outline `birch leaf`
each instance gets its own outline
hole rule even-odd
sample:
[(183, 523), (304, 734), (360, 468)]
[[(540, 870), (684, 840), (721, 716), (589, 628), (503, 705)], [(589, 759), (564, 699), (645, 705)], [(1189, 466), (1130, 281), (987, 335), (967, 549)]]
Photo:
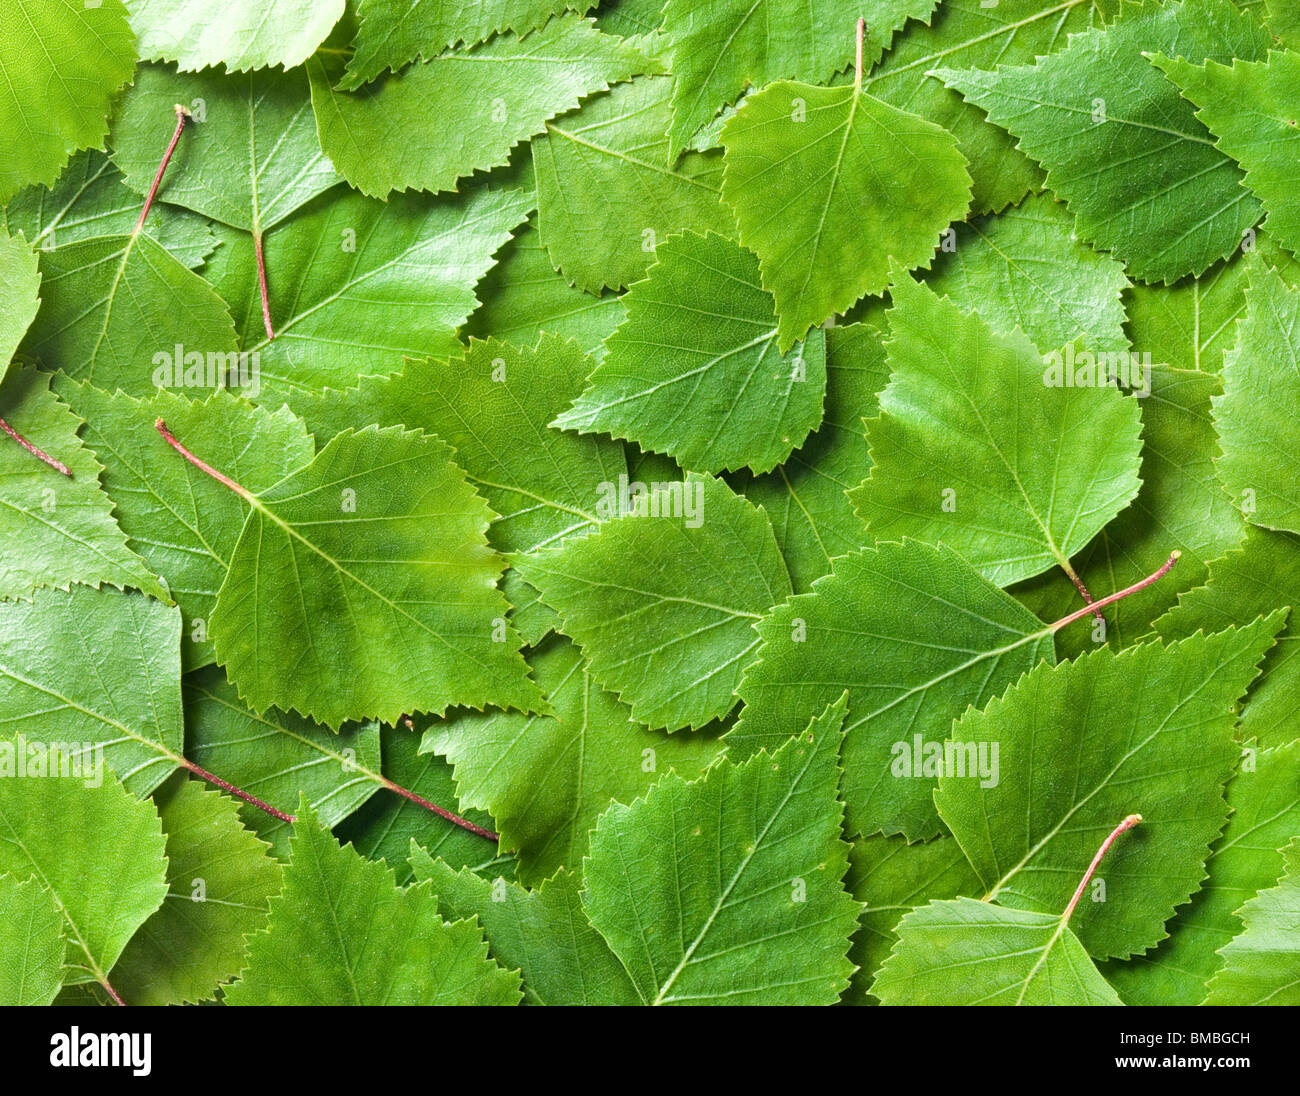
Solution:
[(773, 755), (757, 755), (739, 766), (723, 761), (692, 782), (671, 775), (630, 806), (614, 805), (602, 816), (592, 835), (584, 901), (590, 919), (620, 958), (643, 999), (652, 1004), (835, 1003), (853, 968), (845, 956), (858, 908), (843, 887), (848, 848), (840, 836), (842, 808), (836, 797), (845, 706), (842, 697)]

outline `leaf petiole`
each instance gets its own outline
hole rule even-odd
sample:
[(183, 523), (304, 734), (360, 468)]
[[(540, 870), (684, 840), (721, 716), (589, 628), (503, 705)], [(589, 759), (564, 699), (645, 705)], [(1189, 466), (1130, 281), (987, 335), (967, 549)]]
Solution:
[(190, 463), (252, 504), (257, 504), (256, 496), (245, 488), (196, 456), (181, 444), (170, 431), (162, 417), (155, 421), (155, 427), (165, 440)]
[(381, 776), (382, 785), (394, 793), (436, 814), (455, 825), (469, 832), (494, 842), (500, 842), (499, 834), (478, 825), (426, 799), (386, 778)]
[(132, 235), (137, 236), (141, 231), (158, 191), (164, 174), (191, 113), (187, 108), (180, 104), (175, 104), (174, 108), (177, 120), (176, 128), (166, 149)]
[(1181, 556), (1181, 550), (1174, 550), (1166, 562), (1152, 574), (1123, 589), (1085, 606), (1048, 626), (1049, 632), (1055, 632), (1087, 615), (1095, 613), (1099, 614), (1101, 609), (1146, 588), (1162, 578), (1171, 570)]
[(1112, 831), (1099, 848), (1062, 915), (1062, 924), (1068, 923), (1086, 888), (1104, 856), (1119, 836), (1142, 821), (1142, 815), (1135, 813), (1129, 815)]
[(854, 87), (856, 92), (861, 92), (863, 80), (863, 63), (865, 19), (859, 16), (856, 26), (856, 44), (855, 77)]
[(295, 817), (286, 813), (255, 797), (232, 784), (214, 775), (186, 758), (180, 758), (181, 765), (201, 779), (213, 784), (284, 822), (291, 823), (295, 822)]
[(65, 464), (50, 456), (16, 431), (6, 420), (0, 417), (0, 428), (11, 438), (30, 453), (67, 477), (72, 477), (72, 472)]
[(126, 1003), (111, 984), (106, 976), (101, 976), (97, 978), (98, 983), (107, 993), (113, 1001), (115, 1005), (125, 1007)]
[(1092, 597), (1082, 579), (1070, 564), (1068, 560), (1062, 560), (1061, 566), (1064, 571), (1098, 620), (1104, 621), (1104, 616), (1096, 606)]
[(264, 327), (269, 341), (275, 338), (270, 313), (263, 243), (263, 235), (260, 228), (253, 228), (253, 236)]

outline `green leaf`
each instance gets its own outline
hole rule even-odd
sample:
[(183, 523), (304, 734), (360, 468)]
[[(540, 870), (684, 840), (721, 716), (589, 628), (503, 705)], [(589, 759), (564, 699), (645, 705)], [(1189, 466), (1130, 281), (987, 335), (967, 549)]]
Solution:
[(0, 95), (0, 203), (28, 183), (52, 184), (77, 149), (103, 146), (112, 99), (130, 79), (135, 66), (134, 41), (121, 0), (107, 0), (92, 6), (72, 0), (16, 0), (7, 7), (0, 29), (0, 80), (5, 90)]
[(518, 876), (524, 884), (535, 885), (562, 867), (577, 873), (587, 850), (588, 834), (603, 810), (613, 801), (630, 802), (671, 769), (691, 777), (704, 769), (720, 750), (715, 737), (708, 732), (667, 736), (650, 731), (633, 721), (629, 709), (597, 686), (576, 647), (557, 635), (542, 643), (529, 657), (533, 673), (554, 714), (461, 713), (427, 728), (420, 750), (445, 755), (452, 763), (461, 804), (486, 810), (497, 820), (502, 847), (519, 853)]
[(853, 978), (850, 1002), (865, 1004), (877, 971), (897, 939), (896, 928), (905, 912), (930, 900), (955, 898), (963, 893), (977, 892), (979, 881), (957, 842), (947, 835), (919, 844), (908, 844), (902, 837), (876, 835), (852, 843), (846, 884), (856, 900), (864, 904), (849, 958), (859, 967)]
[(1272, 32), (1285, 44), (1293, 48), (1300, 44), (1300, 12), (1291, 8), (1287, 0), (1265, 0), (1268, 13), (1267, 24)]
[(535, 647), (551, 632), (558, 630), (559, 617), (555, 610), (543, 603), (537, 590), (522, 579), (516, 569), (512, 568), (505, 572), (502, 582), (502, 589), (511, 607), (510, 620), (523, 639), (526, 646)]
[(519, 977), (489, 960), (481, 931), (473, 921), (446, 922), (439, 918), (436, 898), (429, 884), (400, 890), (387, 866), (363, 859), (354, 849), (341, 847), (304, 801), (295, 823), (291, 857), (281, 894), (272, 899), (268, 927), (250, 940), (248, 965), (238, 982), (224, 992), (230, 1005), (511, 1005), (520, 1001)]
[(465, 335), (482, 339), (493, 338), (518, 346), (534, 346), (544, 332), (574, 339), (585, 352), (599, 359), (604, 353), (604, 341), (623, 320), (626, 312), (622, 299), (611, 290), (595, 295), (572, 286), (554, 267), (535, 227), (531, 224), (516, 233), (515, 238), (501, 249), (497, 262), (480, 283), (477, 291), (483, 303), (466, 323)]
[(113, 503), (98, 485), (103, 468), (77, 435), (80, 420), (49, 391), (51, 376), (24, 365), (11, 369), (0, 392), (0, 417), (36, 446), (65, 463), (72, 476), (62, 476), (6, 438), (0, 444), (0, 534), (10, 549), (0, 563), (0, 597), (26, 598), (36, 589), (53, 586), (66, 589), (72, 583), (134, 587), (164, 599), (167, 595), (142, 558), (132, 551), (113, 516)]
[[(1139, 400), (1142, 420), (1142, 485), (1136, 498), (1071, 560), (1089, 590), (1123, 589), (1152, 573), (1177, 549), (1183, 553), (1176, 567), (1163, 579), (1105, 609), (1106, 630), (1078, 628), (1060, 635), (1057, 652), (1073, 655), (1104, 641), (1121, 648), (1148, 634), (1156, 617), (1174, 604), (1177, 594), (1204, 581), (1206, 564), (1238, 543), (1244, 531), (1243, 521), (1218, 482), (1213, 462), (1219, 451), (1211, 416), (1211, 400), (1222, 388), (1217, 375), (1157, 364), (1150, 366), (1151, 394)], [(1078, 605), (1078, 591), (1062, 571), (1051, 571), (1016, 589), (1016, 595), (1043, 619), (1058, 619)]]
[(177, 609), (142, 595), (74, 586), (69, 590), (39, 590), (31, 601), (0, 601), (0, 723), (17, 726), (30, 740), (48, 745), (63, 744), (71, 760), (89, 769), (104, 761), (133, 794), (147, 795), (183, 762), (179, 653), (180, 614)]
[(166, 839), (168, 893), (161, 907), (140, 927), (111, 971), (110, 981), (130, 1004), (173, 1004), (211, 1000), (220, 984), (233, 978), (241, 969), (245, 956), (245, 937), (265, 926), (269, 898), (281, 889), (281, 867), (267, 853), (267, 846), (241, 826), (235, 802), (179, 774), (159, 790), (155, 797)]
[(998, 211), (1041, 185), (1042, 173), (1005, 132), (984, 119), (983, 113), (928, 74), (939, 64), (968, 69), (1027, 63), (1058, 48), (1069, 32), (1087, 29), (1095, 16), (1095, 0), (1002, 0), (991, 6), (984, 0), (943, 0), (928, 25), (913, 21), (897, 35), (892, 48), (864, 81), (865, 90), (884, 101), (933, 121), (951, 132), (969, 163), (973, 182), (973, 212)]
[(606, 31), (624, 36), (640, 35), (656, 36), (663, 23), (663, 0), (607, 0), (596, 14), (597, 24)]
[(346, 75), (338, 86), (351, 91), (388, 70), (396, 71), (417, 58), (432, 57), (447, 47), (475, 44), (507, 30), (521, 36), (546, 24), (551, 17), (567, 11), (583, 14), (595, 5), (595, 0), (475, 0), (471, 5), (459, 0), (361, 0), (357, 7), (359, 24), (353, 45), (355, 51), (348, 61)]
[(0, 231), (0, 378), (3, 378), (20, 342), (36, 315), (40, 301), (38, 294), (41, 278), (36, 254), (23, 235), (13, 236)]
[(898, 941), (872, 987), (884, 1004), (943, 1005), (1117, 1005), (1122, 1003), (1094, 965), (1079, 940), (1061, 916), (1005, 908), (969, 898), (936, 901), (904, 915), (898, 927)]
[(306, 466), (258, 495), (244, 489), (250, 512), (233, 553), (209, 623), (216, 656), (247, 703), (260, 713), (273, 706), (295, 711), (335, 728), (347, 720), (377, 718), (390, 724), (409, 711), (443, 712), (450, 704), (514, 707), (527, 712), (539, 700), (511, 629), (505, 623), (506, 602), (494, 586), (503, 565), (484, 537), (491, 513), (452, 461), (450, 447), (420, 431), (370, 428), (340, 433)]
[[(111, 391), (118, 387), (132, 395), (149, 396), (159, 387), (179, 387), (174, 375), (179, 369), (175, 351), (228, 367), (238, 360), (235, 330), (228, 307), (209, 283), (186, 267), (148, 234), (91, 237), (42, 254), (42, 305), (22, 349), (48, 366)], [(194, 387), (212, 389), (211, 365)], [(173, 364), (173, 377), (159, 371), (163, 362)]]
[(434, 860), (427, 851), (413, 843), (410, 858), (417, 880), (431, 880), (443, 917), (476, 918), (483, 924), (491, 955), (503, 965), (521, 970), (525, 1003), (537, 1005), (634, 1005), (645, 1004), (623, 967), (583, 912), (576, 875), (562, 870), (531, 891), (502, 879), (490, 880), (467, 870), (456, 871), (441, 859)]
[[(1069, 569), (1069, 559), (1138, 494), (1140, 407), (1109, 384), (1064, 387), (1086, 363), (1071, 347), (1046, 359), (1022, 332), (1002, 333), (901, 273), (893, 287), (888, 348), (891, 380), (880, 396), (881, 415), (867, 423), (873, 469), (865, 482), (850, 494), (857, 511), (877, 539), (911, 536), (952, 545), (997, 585), (1008, 585), (1057, 565)], [(1118, 364), (1127, 373), (1131, 362), (1126, 354)]]
[(1204, 877), (1206, 858), (1229, 813), (1222, 791), (1236, 760), (1233, 705), (1246, 690), (1283, 620), (1278, 613), (1243, 628), (1194, 637), (1176, 645), (1146, 644), (1115, 653), (1105, 647), (1060, 666), (1038, 666), (982, 711), (969, 711), (952, 727), (954, 753), (998, 753), (996, 783), (988, 786), (955, 770), (941, 776), (935, 803), (992, 897), (1010, 906), (1046, 914), (1065, 906), (1074, 888), (1076, 865), (1087, 862), (1120, 817), (1137, 812), (1143, 824), (1111, 853), (1104, 870), (1105, 901), (1084, 901), (1074, 916), (1073, 930), (1092, 956), (1124, 958), (1150, 947), (1166, 937), (1165, 922), (1192, 895)]
[[(844, 6), (834, 0), (820, 0), (796, 6), (759, 0), (730, 0), (709, 6), (706, 14), (690, 0), (669, 0), (664, 6), (663, 32), (671, 45), (675, 80), (672, 124), (669, 130), (670, 152), (674, 157), (723, 106), (734, 102), (748, 85), (760, 87), (779, 79), (793, 79), (821, 85), (853, 62), (853, 22)], [(938, 0), (882, 0), (869, 7), (862, 62), (868, 67), (878, 60), (899, 28), (910, 18), (927, 20)]]
[(245, 518), (243, 506), (234, 494), (176, 455), (160, 438), (153, 424), (161, 417), (181, 437), (238, 482), (254, 492), (263, 491), (312, 460), (315, 446), (303, 423), (284, 408), (273, 413), (248, 405), (219, 389), (200, 404), (165, 391), (139, 401), (119, 391), (113, 395), (58, 374), (53, 381), (57, 393), (85, 423), (81, 438), (104, 463), (102, 484), (115, 503), (117, 517), (131, 544), (164, 579), (182, 614), (181, 663), (187, 671), (207, 664), (215, 658), (207, 626)]
[(1223, 353), (1234, 344), (1237, 320), (1245, 308), (1244, 292), (1247, 263), (1235, 255), (1211, 267), (1200, 278), (1186, 278), (1171, 286), (1135, 284), (1129, 291), (1127, 324), (1132, 344), (1137, 347), (1158, 347), (1161, 357), (1173, 368), (1217, 374), (1221, 369)]
[(693, 782), (669, 776), (630, 806), (615, 804), (601, 818), (592, 834), (584, 903), (590, 919), (622, 961), (642, 998), (652, 1004), (833, 1004), (847, 985), (853, 968), (846, 956), (859, 908), (843, 887), (848, 848), (840, 833), (843, 809), (836, 797), (845, 703), (842, 697), (773, 755), (759, 754), (739, 766), (722, 761)]
[(1245, 904), (1239, 912), (1246, 929), (1220, 951), (1225, 965), (1210, 983), (1206, 1004), (1294, 1005), (1300, 1002), (1300, 983), (1294, 973), (1300, 960), (1300, 936), (1296, 928), (1300, 913), (1300, 839), (1295, 839), (1283, 852), (1286, 864), (1285, 871), (1275, 887), (1260, 893)]
[(862, 523), (853, 510), (846, 491), (858, 485), (870, 467), (870, 455), (862, 420), (878, 412), (878, 396), (889, 380), (881, 332), (866, 323), (830, 328), (826, 333), (826, 396), (823, 423), (785, 462), (770, 473), (744, 482), (743, 493), (769, 515), (796, 592), (806, 592), (814, 580), (829, 572), (833, 558), (860, 548), (865, 538)]
[[(129, 234), (137, 223), (144, 201), (124, 182), (122, 174), (105, 153), (87, 150), (74, 156), (57, 181), (50, 187), (33, 186), (20, 191), (0, 212), (0, 222), (11, 232), (22, 232), (40, 251), (52, 251), (68, 243), (99, 236)], [(201, 266), (217, 245), (206, 219), (180, 208), (157, 204), (149, 212), (143, 230), (189, 269)], [(154, 150), (155, 162), (163, 149), (161, 145)]]
[(193, 104), (196, 109), (177, 146), (158, 192), (159, 200), (190, 209), (225, 224), (259, 235), (341, 180), (320, 148), (310, 107), (308, 82), (302, 73), (267, 71), (235, 76), (210, 71), (189, 75), (158, 65), (142, 65), (114, 120), (111, 139), (113, 160), (123, 172), (125, 183), (144, 196), (153, 184), (161, 156), (175, 129), (174, 103)]
[[(383, 860), (394, 870), (399, 883), (404, 885), (411, 880), (410, 854), (413, 841), (448, 864), (476, 871), (512, 871), (511, 861), (497, 854), (497, 844), (450, 822), (404, 796), (395, 793), (372, 797), (335, 830), (336, 836), (370, 859)], [(452, 765), (437, 755), (419, 753), (421, 736), (404, 726), (381, 729), (382, 777), (487, 829), (496, 824), (486, 812), (461, 809), (457, 800)]]
[[(380, 199), (395, 190), (453, 191), (459, 178), (506, 163), (515, 145), (545, 130), (547, 121), (578, 106), (581, 99), (658, 66), (634, 44), (598, 31), (591, 21), (564, 14), (522, 37), (504, 33), (480, 45), (433, 57), (356, 94), (331, 88), (338, 71), (318, 57), (308, 62), (313, 106), (322, 148), (351, 186)], [(456, 128), (408, 126), (411, 118), (456, 118)], [(394, 144), (390, 135), (405, 126), (404, 139)]]
[[(33, 877), (49, 893), (60, 910), (67, 945), (65, 983), (102, 982), (135, 932), (163, 902), (166, 893), (164, 837), (154, 804), (136, 798), (100, 770), (98, 780), (33, 773), (29, 740), (26, 772), (20, 777), (14, 770), (24, 736), (0, 741), (0, 763), (8, 770), (0, 781), (0, 872), (21, 880)], [(69, 726), (64, 739), (77, 732)]]
[(1115, 253), (1134, 277), (1168, 283), (1186, 274), (1198, 274), (1233, 250), (1259, 215), (1259, 203), (1240, 186), (1243, 175), (1235, 163), (1216, 148), (1188, 102), (1143, 58), (1146, 52), (1169, 52), (1197, 60), (1262, 59), (1271, 39), (1256, 22), (1224, 0), (1185, 0), (1173, 3), (1132, 6), (1111, 26), (1071, 35), (1068, 46), (1029, 65), (1001, 65), (993, 71), (936, 68), (933, 74), (987, 112), (989, 119), (1017, 137), (1018, 147), (1047, 169), (1046, 184), (1072, 208), (1081, 237)]
[[(318, 434), (372, 421), (384, 425), (406, 424), (436, 434), (456, 449), (456, 460), (497, 514), (489, 531), (489, 542), (501, 552), (522, 552), (550, 545), (593, 526), (600, 520), (594, 513), (603, 485), (617, 485), (627, 469), (621, 445), (607, 438), (583, 438), (549, 429), (547, 424), (577, 395), (594, 363), (572, 342), (545, 334), (532, 349), (520, 349), (495, 340), (472, 341), (462, 355), (445, 360), (408, 359), (402, 373), (389, 378), (362, 378), (356, 389), (296, 401)], [(515, 612), (512, 621), (529, 643), (536, 643), (554, 625), (554, 612), (536, 602), (537, 594), (512, 570), (506, 572), (503, 588)], [(530, 438), (534, 444), (522, 448), (519, 438)]]
[(66, 588), (72, 583), (136, 588), (163, 599), (168, 595), (145, 561), (132, 550), (113, 516), (113, 503), (98, 485), (103, 468), (76, 433), (81, 421), (49, 391), (51, 376), (27, 366), (12, 367), (0, 392), (0, 416), (33, 444), (65, 463), (72, 476), (62, 476), (9, 440), (0, 438), (0, 533), (9, 549), (0, 562), (0, 597), (27, 598), (35, 590), (48, 587)]
[(1298, 437), (1296, 423), (1300, 408), (1297, 389), (1286, 382), (1300, 374), (1300, 300), (1275, 270), (1257, 258), (1250, 265), (1246, 316), (1238, 323), (1236, 347), (1224, 356), (1224, 393), (1214, 401), (1214, 420), (1223, 451), (1217, 464), (1222, 480), (1249, 522), (1272, 529), (1300, 532), (1300, 478), (1297, 474)]
[(627, 319), (606, 342), (606, 356), (590, 377), (587, 389), (552, 425), (585, 433), (602, 432), (672, 456), (686, 469), (717, 473), (746, 466), (761, 474), (782, 463), (821, 421), (825, 381), (825, 334), (817, 329), (783, 355), (776, 350), (777, 328), (772, 296), (761, 287), (758, 260), (737, 244), (713, 233), (703, 237), (689, 232), (663, 241), (644, 281), (636, 283), (626, 295)]
[[(1171, 367), (1220, 373), (1224, 354), (1235, 343), (1237, 320), (1245, 311), (1245, 291), (1250, 263), (1238, 254), (1214, 266), (1199, 278), (1186, 278), (1170, 286), (1150, 286), (1139, 283), (1130, 288), (1128, 304), (1128, 331), (1134, 347), (1149, 351), (1158, 362), (1167, 362)], [(1300, 264), (1267, 236), (1257, 236), (1253, 246), (1293, 284), (1300, 280)], [(1249, 240), (1242, 240), (1243, 253)]]
[(132, 26), (138, 38), (140, 54), (144, 59), (176, 61), (181, 70), (195, 70), (223, 64), (232, 72), (276, 66), (290, 68), (301, 64), (315, 51), (344, 13), (345, 0), (231, 0), (216, 7), (205, 0), (127, 0)]
[(878, 295), (889, 285), (891, 260), (909, 268), (929, 263), (949, 222), (963, 218), (970, 204), (971, 178), (952, 134), (933, 123), (862, 92), (859, 86), (826, 88), (780, 81), (747, 98), (720, 132), (726, 150), (723, 195), (736, 214), (741, 242), (758, 254), (764, 286), (774, 294), (779, 322), (778, 346), (784, 353), (813, 325), (846, 310), (864, 295)]
[(275, 258), (268, 273), (274, 340), (265, 337), (252, 239), (242, 235), (226, 243), (208, 267), (214, 283), (234, 308), (244, 351), (258, 354), (261, 400), (272, 407), (328, 386), (346, 389), (362, 375), (396, 373), (404, 358), (455, 352), (455, 330), (478, 305), (472, 287), (491, 265), (491, 257), (526, 216), (534, 199), (528, 192), (479, 188), (470, 193), (435, 200), (426, 196), (396, 196), (385, 204), (351, 193), (324, 196), (267, 234), (266, 251)]
[(1228, 65), (1210, 61), (1201, 66), (1179, 59), (1155, 55), (1150, 60), (1178, 87), (1184, 97), (1197, 106), (1196, 116), (1216, 136), (1215, 146), (1238, 162), (1245, 171), (1245, 183), (1260, 201), (1267, 214), (1263, 227), (1282, 244), (1293, 251), (1300, 250), (1300, 207), (1295, 200), (1292, 168), (1300, 148), (1300, 54), (1289, 52), (1269, 52), (1267, 60), (1239, 59)]
[(1269, 750), (1246, 749), (1242, 766), (1227, 785), (1226, 794), (1231, 813), (1224, 830), (1215, 843), (1206, 864), (1207, 877), (1188, 903), (1180, 907), (1166, 926), (1170, 935), (1159, 946), (1124, 962), (1112, 961), (1101, 968), (1128, 1005), (1199, 1005), (1206, 999), (1207, 983), (1224, 962), (1216, 952), (1241, 931), (1242, 923), (1237, 912), (1245, 901), (1274, 885), (1284, 866), (1281, 848), (1300, 828), (1300, 743), (1288, 747)]
[(993, 586), (951, 549), (909, 542), (884, 544), (833, 560), (831, 574), (814, 582), (811, 590), (774, 609), (757, 627), (762, 643), (738, 690), (745, 704), (739, 721), (726, 737), (731, 756), (747, 756), (760, 748), (775, 750), (809, 718), (847, 689), (849, 709), (845, 730), (843, 795), (849, 834), (903, 833), (910, 839), (932, 836), (941, 829), (932, 801), (935, 774), (900, 764), (904, 749), (913, 749), (916, 736), (925, 742), (943, 741), (955, 719), (969, 706), (987, 703), (1041, 659), (1053, 660), (1052, 631), (1007, 594)]
[(50, 1005), (61, 988), (66, 944), (63, 933), (63, 918), (52, 894), (34, 879), (23, 881), (13, 874), (0, 875), (0, 1007)]
[(623, 484), (607, 484), (596, 512), (602, 517), (622, 515), (603, 523), (595, 533), (515, 559), (521, 575), (561, 617), (561, 630), (581, 645), (595, 679), (630, 705), (633, 718), (657, 729), (696, 728), (731, 711), (741, 675), (759, 641), (753, 627), (770, 608), (791, 594), (789, 580), (767, 517), (717, 479), (689, 474), (683, 483), (643, 485), (629, 507), (621, 497)]
[(720, 196), (721, 158), (715, 153), (690, 153), (669, 167), (666, 136), (673, 80), (667, 77), (640, 77), (587, 101), (579, 110), (547, 124), (545, 134), (534, 139), (532, 146), (541, 238), (554, 263), (572, 283), (592, 294), (639, 280), (652, 261), (657, 242), (680, 230), (733, 232), (733, 221)]
[(327, 391), (319, 400), (303, 402), (316, 433), (369, 423), (423, 429), (453, 447), (456, 461), (496, 513), (489, 540), (501, 552), (522, 552), (559, 543), (564, 538), (594, 528), (601, 520), (596, 511), (603, 483), (616, 483), (627, 470), (622, 447), (609, 439), (578, 437), (547, 428), (550, 420), (566, 408), (580, 390), (594, 363), (574, 342), (545, 334), (533, 348), (523, 349), (495, 340), (473, 341), (457, 355), (442, 359), (408, 359), (402, 372), (387, 378), (362, 378), (357, 388), (341, 393)]
[[(260, 716), (246, 707), (219, 667), (210, 666), (184, 678), (183, 691), (187, 756), (201, 767), (284, 812), (292, 812), (300, 796), (306, 799), (325, 827), (332, 827), (350, 816), (382, 786), (380, 729), (376, 723), (349, 724), (335, 732), (297, 716), (272, 710)], [(244, 826), (272, 845), (277, 857), (286, 858), (291, 830), (287, 823), (245, 802), (237, 806)]]
[(1274, 647), (1266, 654), (1259, 676), (1252, 685), (1240, 719), (1242, 736), (1268, 746), (1300, 740), (1300, 716), (1293, 701), (1300, 687), (1300, 621), (1295, 614), (1300, 607), (1300, 541), (1291, 535), (1251, 527), (1243, 544), (1210, 563), (1205, 584), (1181, 594), (1177, 605), (1153, 623), (1153, 628), (1167, 641), (1183, 638), (1201, 629), (1208, 632), (1235, 625), (1243, 625), (1284, 605), (1293, 610)]
[(1020, 205), (1000, 215), (980, 218), (956, 229), (955, 251), (941, 255), (927, 284), (963, 310), (978, 312), (995, 330), (1008, 333), (1018, 326), (1042, 351), (1049, 352), (1082, 336), (1087, 347), (1094, 352), (1128, 351), (1129, 343), (1123, 329), (1126, 317), (1120, 294), (1129, 286), (1121, 263), (1080, 243), (1074, 235), (1074, 220), (1065, 207), (1046, 194), (1027, 198)]

